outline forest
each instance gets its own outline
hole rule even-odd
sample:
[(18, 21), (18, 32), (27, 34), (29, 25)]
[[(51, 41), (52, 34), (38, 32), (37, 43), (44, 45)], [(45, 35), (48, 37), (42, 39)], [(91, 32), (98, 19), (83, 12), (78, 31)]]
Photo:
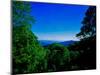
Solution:
[(30, 15), (31, 10), (31, 6), (29, 2), (16, 1), (12, 1), (12, 38), (12, 73), (15, 74), (35, 73), (51, 72), (66, 71), (83, 70), (96, 69), (96, 7), (94, 6), (89, 6), (89, 7), (86, 12), (84, 18), (83, 16), (82, 26), (79, 33), (75, 35), (77, 36), (76, 37), (80, 39), (80, 40), (68, 46), (64, 46), (64, 45), (58, 43), (54, 43), (47, 46), (43, 46), (39, 43), (38, 38), (31, 30), (32, 24), (34, 24), (36, 21), (33, 15)]

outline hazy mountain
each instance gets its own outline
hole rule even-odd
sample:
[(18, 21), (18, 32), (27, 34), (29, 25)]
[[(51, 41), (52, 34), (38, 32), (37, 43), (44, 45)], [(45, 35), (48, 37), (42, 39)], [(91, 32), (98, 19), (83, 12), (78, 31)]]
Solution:
[(52, 44), (53, 43), (57, 43), (61, 44), (65, 46), (67, 46), (76, 42), (76, 41), (71, 40), (67, 41), (60, 41), (48, 40), (39, 40), (39, 42), (42, 46), (46, 46)]
[(60, 43), (58, 41), (50, 40), (39, 40), (39, 43), (43, 46), (49, 45), (53, 43)]
[(65, 45), (63, 46), (67, 46), (76, 42), (78, 41), (69, 40), (69, 41), (60, 42), (60, 44)]

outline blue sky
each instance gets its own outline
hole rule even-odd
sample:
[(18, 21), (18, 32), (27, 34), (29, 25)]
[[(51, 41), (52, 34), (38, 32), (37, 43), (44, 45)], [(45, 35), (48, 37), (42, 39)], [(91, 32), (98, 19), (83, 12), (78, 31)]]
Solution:
[(74, 40), (78, 40), (75, 36), (79, 31), (80, 33), (80, 29), (82, 25), (81, 26), (81, 21), (82, 21), (86, 11), (88, 8), (88, 6), (80, 5), (76, 5), (62, 4), (58, 4), (42, 3), (37, 3), (32, 2), (31, 5), (32, 6), (32, 10), (31, 15), (33, 15), (36, 21), (34, 25), (33, 23), (32, 30), (32, 31), (38, 38), (38, 40), (54, 40), (61, 41)]

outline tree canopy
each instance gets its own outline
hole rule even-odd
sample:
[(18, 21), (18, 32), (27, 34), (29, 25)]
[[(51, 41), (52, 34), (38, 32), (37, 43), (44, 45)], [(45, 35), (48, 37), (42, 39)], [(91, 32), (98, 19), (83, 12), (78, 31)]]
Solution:
[(45, 49), (41, 46), (40, 45), (37, 40), (37, 38), (31, 30), (30, 28), (31, 24), (32, 21), (34, 24), (34, 16), (33, 18), (30, 14), (31, 9), (30, 11), (31, 7), (30, 9), (30, 3), (22, 2), (13, 1), (13, 22), (12, 20), (13, 24), (13, 33), (12, 35), (13, 39), (13, 43), (12, 41), (13, 45), (12, 51), (13, 55), (12, 53), (13, 61), (13, 73), (25, 73), (38, 72), (42, 70), (44, 68), (42, 67), (38, 68), (39, 65), (43, 65), (44, 63), (44, 59), (46, 55), (46, 53)]
[(82, 25), (81, 30), (76, 36), (82, 39), (85, 38), (92, 37), (96, 35), (96, 7), (94, 6), (90, 6), (87, 11), (86, 10), (85, 16), (82, 22), (83, 27)]
[(35, 22), (35, 20), (31, 14), (30, 16), (31, 8), (31, 4), (29, 2), (19, 1), (12, 1), (12, 15), (13, 13), (12, 17), (13, 19), (12, 20), (13, 26), (27, 25), (28, 27), (28, 25), (31, 26), (31, 24)]

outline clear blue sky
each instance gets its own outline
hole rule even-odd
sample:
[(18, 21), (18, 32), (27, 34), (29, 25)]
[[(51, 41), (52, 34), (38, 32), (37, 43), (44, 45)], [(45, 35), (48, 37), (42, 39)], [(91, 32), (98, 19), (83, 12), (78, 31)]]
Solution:
[(35, 24), (33, 24), (32, 29), (33, 33), (37, 36), (39, 40), (56, 40), (61, 41), (74, 40), (78, 40), (75, 36), (79, 31), (80, 33), (80, 29), (82, 25), (81, 26), (81, 21), (82, 21), (86, 11), (88, 7), (89, 6), (80, 5), (76, 5), (62, 4), (58, 4), (42, 3), (37, 3), (32, 2), (31, 4), (32, 6), (32, 10), (31, 15), (33, 15), (36, 20)]

